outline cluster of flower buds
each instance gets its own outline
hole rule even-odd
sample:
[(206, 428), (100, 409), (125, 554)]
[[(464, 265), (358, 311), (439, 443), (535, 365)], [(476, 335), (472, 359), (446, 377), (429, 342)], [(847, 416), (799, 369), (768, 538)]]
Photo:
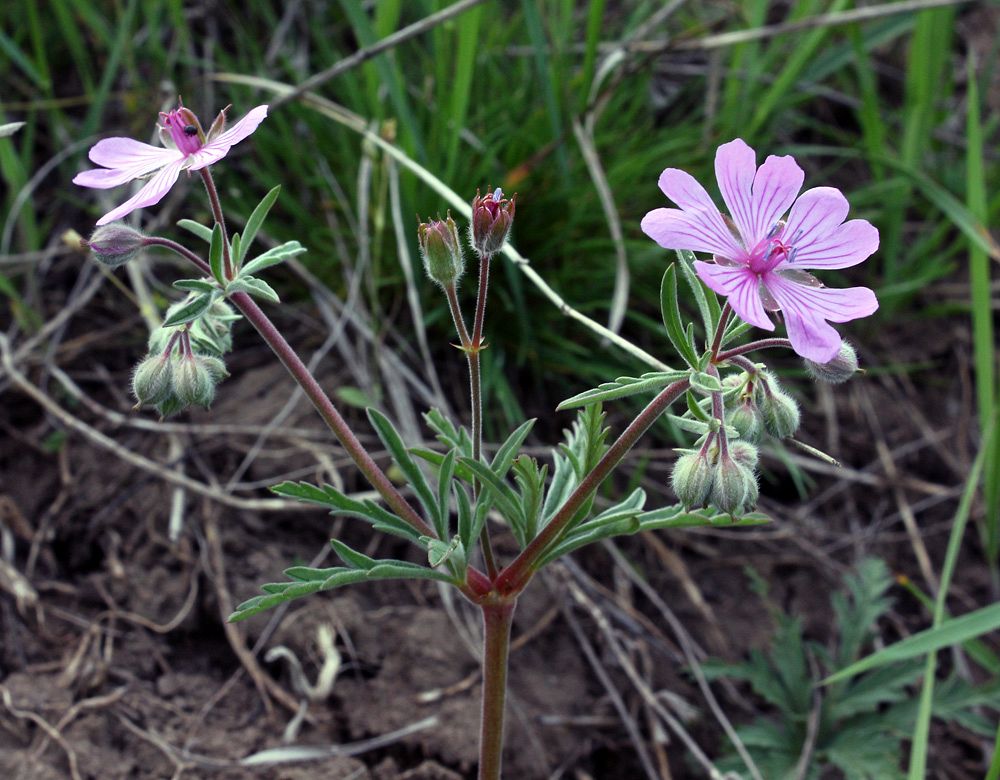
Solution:
[(756, 474), (758, 456), (756, 447), (749, 443), (740, 441), (728, 442), (724, 452), (718, 439), (710, 440), (699, 451), (687, 451), (679, 457), (673, 470), (672, 481), (674, 490), (683, 505), (689, 508), (699, 508), (711, 504), (723, 512), (733, 515), (738, 515), (753, 509), (757, 502), (759, 491)]
[[(216, 385), (228, 375), (222, 355), (232, 348), (232, 323), (239, 318), (225, 301), (216, 301), (201, 317), (184, 325), (173, 327), (161, 327), (154, 330), (149, 339), (149, 353), (136, 367), (133, 377), (133, 392), (137, 400), (137, 407), (146, 405), (155, 407), (163, 418), (193, 406), (209, 407), (214, 399)], [(181, 300), (168, 310), (168, 317), (186, 302)]]
[(432, 220), (418, 225), (418, 241), (425, 270), (429, 277), (444, 288), (454, 286), (464, 271), (464, 258), (456, 224), (449, 214), (445, 220)]
[(504, 199), (502, 190), (498, 188), (484, 197), (477, 193), (472, 203), (472, 215), (469, 232), (470, 242), (474, 250), (481, 256), (491, 256), (500, 251), (509, 235), (515, 212), (515, 198)]
[(163, 418), (195, 405), (209, 408), (214, 398), (216, 384), (228, 375), (222, 358), (197, 353), (191, 348), (189, 336), (184, 326), (179, 326), (177, 337), (170, 340), (162, 352), (151, 352), (136, 367), (133, 377), (133, 392), (137, 400), (137, 408), (146, 405), (154, 406)]

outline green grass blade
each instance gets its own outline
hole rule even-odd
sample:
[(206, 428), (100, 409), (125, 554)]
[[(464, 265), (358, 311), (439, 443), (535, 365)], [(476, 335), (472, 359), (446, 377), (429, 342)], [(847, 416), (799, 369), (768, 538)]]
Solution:
[[(990, 283), (991, 271), (989, 259), (982, 248), (969, 241), (969, 269), (976, 389), (980, 424), (985, 443), (985, 434), (994, 417), (997, 399), (996, 392), (995, 340)], [(988, 221), (988, 213), (983, 163), (983, 137), (979, 106), (978, 85), (972, 57), (969, 62), (967, 105), (966, 204), (971, 217), (984, 224)], [(984, 474), (985, 521), (983, 534), (987, 560), (995, 573), (1000, 543), (1000, 475), (997, 468), (1000, 463), (1000, 452), (995, 444), (986, 450)]]

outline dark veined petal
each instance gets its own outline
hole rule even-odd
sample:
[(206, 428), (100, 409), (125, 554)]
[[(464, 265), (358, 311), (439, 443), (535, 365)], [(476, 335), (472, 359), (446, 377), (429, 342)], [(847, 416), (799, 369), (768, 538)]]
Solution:
[(742, 320), (765, 330), (774, 330), (774, 325), (768, 317), (761, 300), (759, 277), (746, 266), (722, 266), (697, 260), (694, 265), (699, 276), (710, 289), (726, 297), (733, 310)]

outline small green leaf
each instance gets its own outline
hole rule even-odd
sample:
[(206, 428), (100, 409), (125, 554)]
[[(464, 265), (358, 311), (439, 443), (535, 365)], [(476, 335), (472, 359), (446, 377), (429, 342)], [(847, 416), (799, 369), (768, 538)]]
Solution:
[(269, 191), (255, 208), (247, 220), (245, 227), (241, 244), (241, 253), (236, 258), (237, 267), (241, 266), (246, 253), (275, 202), (282, 186), (278, 185)]
[[(231, 258), (239, 258), (241, 251), (241, 238), (239, 233), (234, 233), (230, 242), (230, 254)], [(235, 270), (238, 274), (239, 269), (239, 265), (237, 263)]]
[(563, 401), (557, 407), (558, 411), (584, 406), (588, 404), (625, 397), (640, 393), (658, 391), (675, 381), (682, 379), (687, 375), (687, 371), (648, 372), (637, 378), (625, 376), (616, 378), (615, 381), (603, 383), (594, 389), (586, 391)]
[(215, 290), (210, 292), (202, 293), (191, 301), (180, 308), (163, 323), (162, 327), (171, 327), (190, 322), (196, 319), (206, 312), (211, 306), (215, 298)]
[(376, 560), (354, 550), (345, 544), (335, 539), (331, 539), (330, 543), (336, 554), (347, 566), (368, 571), (376, 565)]
[(291, 240), (271, 249), (253, 259), (243, 267), (241, 274), (250, 275), (275, 265), (279, 264), (292, 257), (307, 251), (297, 240)]
[(437, 498), (437, 512), (435, 516), (435, 528), (440, 539), (447, 539), (449, 535), (450, 502), (449, 498), (451, 493), (452, 481), (454, 477), (457, 453), (456, 449), (451, 449), (445, 456), (439, 468)]
[(216, 280), (221, 284), (225, 285), (227, 280), (225, 279), (223, 257), (223, 237), (221, 225), (216, 224), (212, 232), (210, 240), (209, 263), (212, 273)]
[(501, 478), (506, 475), (521, 446), (533, 427), (536, 419), (530, 419), (513, 431), (498, 449), (491, 462), (491, 469)]
[(192, 292), (211, 293), (217, 289), (216, 285), (203, 279), (183, 279), (174, 281), (172, 286), (178, 289)]
[(374, 408), (369, 408), (367, 412), (368, 418), (382, 442), (388, 450), (406, 478), (407, 482), (414, 491), (428, 516), (433, 517), (439, 513), (434, 493), (430, 487), (425, 476), (411, 456), (397, 431), (386, 416)]
[(227, 295), (240, 292), (275, 303), (279, 303), (280, 299), (278, 295), (268, 283), (258, 278), (251, 276), (242, 275), (227, 284), (225, 291)]
[(661, 313), (668, 337), (680, 356), (690, 366), (696, 366), (699, 358), (693, 342), (685, 331), (679, 308), (677, 296), (677, 286), (675, 265), (671, 264), (665, 273), (662, 281), (660, 297), (661, 307)]
[(208, 227), (189, 219), (181, 219), (176, 224), (180, 227), (192, 233), (203, 240), (207, 243), (211, 243), (213, 230)]
[(676, 250), (682, 274), (693, 293), (702, 318), (707, 340), (712, 338), (718, 325), (721, 314), (721, 309), (716, 294), (705, 286), (693, 269), (695, 258), (693, 252), (686, 250)]
[(692, 371), (689, 376), (691, 387), (704, 393), (709, 394), (715, 392), (722, 392), (723, 388), (719, 378), (700, 371)]

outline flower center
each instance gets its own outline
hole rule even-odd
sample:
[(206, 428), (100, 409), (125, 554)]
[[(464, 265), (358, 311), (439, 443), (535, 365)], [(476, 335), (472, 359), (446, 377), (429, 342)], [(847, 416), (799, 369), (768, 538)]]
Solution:
[(794, 259), (795, 251), (792, 243), (796, 237), (792, 237), (791, 241), (785, 240), (782, 234), (785, 225), (784, 221), (779, 221), (771, 229), (765, 238), (759, 242), (750, 254), (749, 265), (750, 270), (759, 275), (765, 274), (784, 262), (790, 262)]
[(170, 135), (178, 150), (182, 152), (185, 156), (189, 156), (199, 151), (203, 146), (203, 135), (197, 119), (191, 111), (183, 107), (165, 114), (161, 113), (163, 126), (169, 131)]

